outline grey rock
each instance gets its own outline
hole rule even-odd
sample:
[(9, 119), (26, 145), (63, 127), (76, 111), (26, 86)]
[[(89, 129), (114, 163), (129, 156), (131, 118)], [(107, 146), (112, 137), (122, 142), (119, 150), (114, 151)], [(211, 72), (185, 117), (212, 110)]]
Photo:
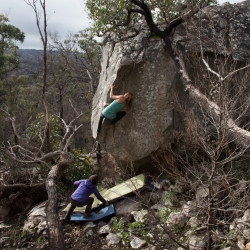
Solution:
[(28, 217), (26, 221), (25, 220), (23, 229), (28, 231), (32, 231), (33, 227), (37, 229), (37, 232), (41, 233), (43, 230), (47, 228), (46, 218), (46, 214), (45, 210), (46, 206), (46, 202), (44, 202), (35, 207), (28, 213)]
[(150, 209), (154, 210), (158, 212), (159, 212), (164, 209), (165, 209), (167, 208), (163, 205), (159, 204), (154, 204)]
[(198, 226), (200, 223), (197, 217), (192, 217), (188, 220), (187, 225), (190, 225), (192, 227), (198, 227)]
[(86, 237), (90, 237), (94, 235), (94, 231), (91, 229), (86, 232)]
[(244, 238), (240, 237), (237, 242), (237, 247), (238, 245), (239, 249), (244, 250), (245, 248), (245, 242)]
[(6, 225), (3, 223), (0, 224), (0, 229), (5, 228), (13, 227), (10, 225)]
[(187, 203), (183, 205), (183, 207), (182, 212), (188, 216), (189, 217), (194, 217), (198, 215), (200, 210), (197, 206), (195, 201), (188, 201)]
[(123, 199), (125, 200), (118, 201), (115, 205), (116, 216), (130, 217), (131, 212), (133, 211), (140, 210), (142, 208), (142, 204), (139, 202), (135, 200), (131, 199)]
[(181, 212), (171, 212), (167, 220), (167, 224), (170, 225), (175, 225), (179, 227), (180, 228), (184, 227), (187, 221), (187, 218), (185, 214)]
[(109, 233), (106, 238), (107, 244), (109, 246), (113, 245), (117, 245), (119, 243), (121, 239), (119, 235), (117, 235), (119, 234)]
[(10, 238), (8, 237), (1, 237), (0, 240), (0, 245), (2, 245)]
[(202, 249), (204, 243), (202, 239), (199, 237), (195, 235), (194, 235), (190, 237), (189, 242), (189, 249), (192, 250), (196, 250), (200, 248)]
[[(121, 31), (119, 35), (111, 33), (104, 38), (102, 69), (98, 88), (93, 99), (91, 125), (93, 137), (96, 138), (96, 131), (99, 118), (105, 102), (110, 102), (109, 97), (110, 84), (115, 84), (114, 93), (118, 94), (131, 91), (135, 97), (132, 110), (114, 126), (110, 126), (110, 122), (105, 120), (98, 140), (107, 153), (117, 163), (132, 161), (136, 165), (142, 165), (148, 158), (152, 152), (159, 152), (169, 146), (173, 139), (172, 129), (177, 126), (181, 127), (178, 115), (174, 113), (172, 89), (181, 100), (185, 100), (184, 92), (173, 61), (164, 49), (163, 42), (159, 39), (150, 37), (150, 33), (146, 25), (142, 23), (125, 31)], [(199, 31), (197, 27), (201, 27), (201, 34), (204, 38), (203, 51), (224, 54), (232, 53), (232, 58), (237, 61), (247, 62), (250, 57), (250, 0), (239, 4), (220, 6), (211, 6), (203, 9), (189, 22), (178, 26), (173, 38), (176, 45), (185, 52), (200, 52), (200, 40), (198, 36)], [(211, 41), (212, 36), (216, 44), (216, 49)], [(214, 26), (208, 25), (212, 19)], [(222, 48), (221, 43), (225, 42), (226, 46)]]
[(83, 231), (84, 233), (88, 231), (88, 230), (93, 228), (97, 226), (92, 222), (88, 222), (86, 225), (85, 227), (84, 225)]
[(141, 239), (137, 237), (134, 237), (130, 243), (130, 245), (132, 248), (133, 249), (139, 249), (145, 245), (146, 245), (147, 242), (146, 241)]
[(136, 222), (137, 221), (144, 222), (144, 218), (148, 213), (148, 211), (143, 209), (139, 211), (132, 211), (131, 213), (133, 216)]
[(250, 238), (250, 229), (246, 229), (244, 230), (243, 231), (243, 237), (247, 240), (249, 240)]
[(106, 225), (102, 227), (98, 230), (98, 234), (101, 235), (107, 235), (111, 230), (110, 226), (108, 225)]

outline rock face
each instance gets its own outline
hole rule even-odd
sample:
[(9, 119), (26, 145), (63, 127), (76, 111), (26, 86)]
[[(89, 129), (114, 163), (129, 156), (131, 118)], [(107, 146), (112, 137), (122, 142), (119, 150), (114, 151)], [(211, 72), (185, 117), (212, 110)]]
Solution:
[[(138, 30), (125, 42), (114, 42), (115, 38), (106, 42), (103, 53), (102, 71), (98, 88), (93, 101), (92, 122), (93, 135), (95, 137), (98, 120), (105, 102), (111, 102), (108, 98), (109, 94), (110, 84), (115, 84), (114, 94), (120, 94), (129, 91), (134, 94), (134, 101), (132, 110), (123, 118), (112, 127), (105, 120), (102, 128), (100, 142), (103, 147), (117, 159), (128, 162), (131, 158), (134, 161), (142, 159), (148, 156), (152, 151), (156, 151), (163, 142), (163, 134), (166, 134), (166, 138), (169, 138), (168, 132), (172, 126), (172, 109), (170, 101), (170, 89), (174, 81), (178, 79), (173, 61), (164, 50), (161, 40), (157, 39), (148, 39), (149, 35), (148, 30), (138, 26)], [(136, 49), (133, 52), (132, 48)]]
[[(152, 152), (159, 151), (169, 145), (172, 140), (172, 132), (177, 123), (174, 115), (172, 101), (173, 103), (174, 93), (183, 100), (189, 98), (184, 92), (177, 74), (176, 68), (174, 63), (164, 48), (162, 41), (157, 38), (150, 37), (150, 33), (145, 24), (141, 24), (129, 29), (125, 32), (119, 35), (109, 34), (104, 41), (102, 65), (102, 71), (100, 77), (99, 85), (93, 100), (92, 115), (92, 120), (91, 124), (93, 137), (95, 138), (98, 121), (105, 102), (110, 102), (109, 97), (109, 91), (111, 83), (115, 85), (114, 94), (122, 94), (130, 90), (134, 95), (134, 101), (132, 110), (121, 120), (113, 126), (106, 120), (104, 120), (101, 133), (97, 136), (102, 148), (106, 150), (117, 162), (142, 162), (149, 157)], [(194, 18), (205, 28), (201, 30), (205, 35), (212, 34), (218, 46), (214, 47), (210, 41), (206, 43), (203, 48), (204, 51), (215, 52), (221, 51), (220, 42), (223, 38), (226, 45), (223, 49), (228, 55), (230, 52), (235, 60), (245, 61), (250, 59), (250, 3), (247, 1), (240, 4), (217, 6), (213, 6), (206, 8)], [(174, 40), (184, 51), (200, 52), (199, 40), (197, 33), (197, 23), (190, 22), (179, 27), (175, 33)], [(208, 28), (210, 22), (213, 22), (213, 28)], [(188, 32), (191, 36), (187, 36)]]

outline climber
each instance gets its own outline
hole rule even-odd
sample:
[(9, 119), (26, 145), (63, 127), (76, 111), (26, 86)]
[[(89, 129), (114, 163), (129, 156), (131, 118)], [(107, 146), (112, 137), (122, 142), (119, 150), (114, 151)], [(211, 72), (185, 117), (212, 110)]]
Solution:
[[(114, 85), (111, 85), (110, 88), (111, 88), (110, 93), (110, 98), (114, 100), (114, 101), (105, 108), (104, 109), (101, 114), (98, 124), (97, 130), (97, 134), (100, 133), (102, 124), (104, 118), (111, 120), (111, 124), (114, 124), (127, 114), (126, 113), (127, 110), (127, 112), (131, 110), (133, 99), (133, 94), (130, 92), (128, 92), (122, 95), (114, 95), (113, 92)], [(125, 111), (121, 111), (121, 110), (124, 106), (125, 107)]]
[(75, 186), (78, 186), (71, 196), (71, 203), (69, 208), (64, 218), (65, 221), (69, 221), (72, 213), (76, 207), (76, 206), (81, 207), (86, 206), (85, 212), (83, 217), (85, 218), (89, 218), (93, 215), (91, 212), (92, 205), (94, 201), (94, 198), (89, 196), (94, 193), (97, 198), (104, 204), (108, 206), (109, 205), (108, 201), (103, 198), (100, 194), (96, 187), (98, 183), (98, 179), (99, 179), (97, 175), (93, 175), (88, 178), (90, 179), (84, 179), (73, 182)]

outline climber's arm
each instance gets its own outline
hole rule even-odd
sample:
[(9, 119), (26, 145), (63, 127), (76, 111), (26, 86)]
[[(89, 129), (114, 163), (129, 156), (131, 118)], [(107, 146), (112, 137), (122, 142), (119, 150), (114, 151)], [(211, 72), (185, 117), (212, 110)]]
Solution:
[(122, 96), (124, 95), (114, 95), (113, 92), (114, 85), (110, 85), (110, 90), (111, 88), (110, 93), (110, 98), (115, 100), (119, 100), (124, 97)]

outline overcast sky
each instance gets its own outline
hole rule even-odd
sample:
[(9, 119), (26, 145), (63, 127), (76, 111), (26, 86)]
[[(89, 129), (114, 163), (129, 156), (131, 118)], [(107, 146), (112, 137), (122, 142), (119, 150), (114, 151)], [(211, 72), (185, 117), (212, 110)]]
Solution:
[[(57, 31), (61, 38), (65, 38), (68, 32), (76, 32), (89, 26), (90, 21), (88, 20), (85, 8), (83, 4), (83, 0), (47, 0), (46, 3), (47, 16), (49, 17), (48, 24), (48, 30), (53, 31), (51, 32)], [(7, 15), (9, 19), (11, 24), (15, 26), (25, 33), (26, 37), (24, 43), (18, 45), (20, 49), (41, 49), (42, 47), (39, 34), (36, 25), (35, 16), (34, 12), (31, 7), (26, 4), (24, 0), (0, 0), (0, 14)], [(229, 0), (229, 2), (234, 3), (241, 2), (244, 0)], [(228, 0), (223, 0), (219, 0), (219, 3), (228, 2)]]
[[(52, 32), (56, 31), (59, 32), (60, 37), (62, 38), (66, 37), (67, 33), (71, 31), (75, 33), (89, 26), (89, 21), (87, 17), (86, 11), (83, 4), (83, 0), (46, 0), (46, 7), (48, 20), (48, 24), (47, 29)], [(35, 14), (31, 7), (26, 4), (24, 0), (0, 0), (0, 13), (8, 16), (10, 23), (18, 28), (25, 33), (26, 37), (24, 43), (18, 45), (20, 49), (41, 49), (42, 45), (36, 24)]]

